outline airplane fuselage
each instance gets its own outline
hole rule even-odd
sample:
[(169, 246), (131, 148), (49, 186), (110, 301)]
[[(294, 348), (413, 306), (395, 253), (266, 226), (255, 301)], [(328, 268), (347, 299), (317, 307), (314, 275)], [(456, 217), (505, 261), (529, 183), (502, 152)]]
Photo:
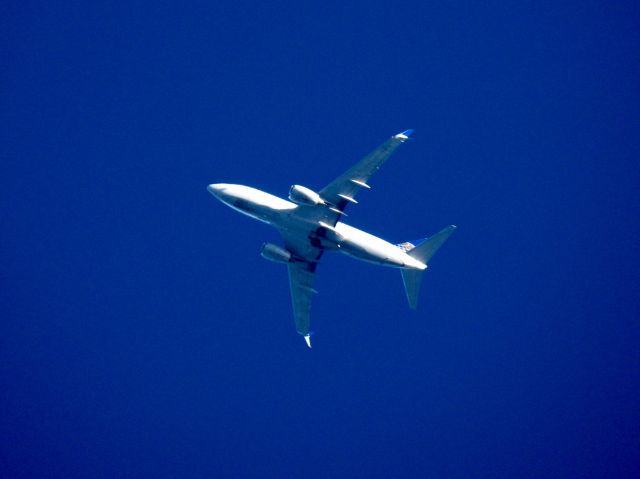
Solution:
[(248, 186), (229, 184), (212, 184), (207, 187), (208, 191), (222, 202), (239, 212), (272, 226), (291, 235), (310, 240), (312, 244), (322, 249), (339, 251), (357, 259), (381, 265), (407, 269), (424, 270), (427, 266), (411, 256), (397, 246), (366, 232), (340, 222), (332, 226), (309, 216), (305, 211), (306, 206), (297, 204)]

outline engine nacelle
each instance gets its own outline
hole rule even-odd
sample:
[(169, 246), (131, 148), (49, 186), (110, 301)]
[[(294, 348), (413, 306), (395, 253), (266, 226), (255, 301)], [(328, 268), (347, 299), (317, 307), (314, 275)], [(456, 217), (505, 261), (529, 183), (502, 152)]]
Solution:
[(280, 263), (287, 263), (292, 260), (292, 256), (290, 252), (279, 246), (271, 243), (264, 243), (262, 246), (261, 253), (260, 253), (262, 257), (268, 260)]
[(298, 185), (293, 185), (290, 189), (288, 197), (292, 201), (297, 204), (302, 205), (306, 205), (313, 206), (323, 204), (325, 204), (320, 195), (306, 187)]

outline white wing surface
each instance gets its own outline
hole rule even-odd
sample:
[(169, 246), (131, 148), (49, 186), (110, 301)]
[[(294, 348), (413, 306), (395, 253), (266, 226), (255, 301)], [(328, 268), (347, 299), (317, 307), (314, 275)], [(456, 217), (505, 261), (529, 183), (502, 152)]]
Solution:
[(310, 335), (310, 312), (312, 297), (316, 292), (313, 288), (315, 276), (314, 272), (316, 263), (300, 262), (288, 263), (288, 267), (290, 286), (294, 316), (297, 332), (304, 336)]
[(407, 130), (390, 138), (342, 175), (337, 178), (319, 192), (320, 196), (327, 204), (312, 206), (300, 205), (297, 209), (298, 214), (305, 217), (309, 225), (316, 225), (311, 228), (294, 231), (286, 229), (281, 230), (286, 249), (293, 254), (294, 261), (288, 263), (288, 269), (293, 310), (297, 332), (305, 337), (308, 346), (311, 347), (310, 336), (310, 313), (312, 298), (316, 292), (313, 288), (317, 266), (323, 251), (318, 245), (312, 244), (311, 238), (317, 226), (324, 222), (332, 226), (336, 224), (349, 203), (357, 203), (355, 196), (361, 188), (370, 188), (367, 183), (369, 179), (391, 155), (400, 144), (407, 140), (413, 130)]
[(287, 264), (294, 317), (297, 332), (305, 337), (307, 343), (311, 348), (310, 337), (310, 313), (312, 298), (316, 292), (313, 287), (315, 278), (315, 272), (323, 250), (312, 245), (308, 237), (289, 231), (282, 231), (285, 247), (294, 255), (295, 260)]
[(355, 196), (361, 188), (369, 189), (368, 180), (392, 154), (398, 146), (408, 139), (413, 130), (407, 130), (399, 134), (395, 135), (389, 139), (351, 168), (334, 180), (319, 192), (321, 197), (333, 206), (331, 209), (336, 215), (331, 226), (335, 225), (349, 203), (357, 203)]

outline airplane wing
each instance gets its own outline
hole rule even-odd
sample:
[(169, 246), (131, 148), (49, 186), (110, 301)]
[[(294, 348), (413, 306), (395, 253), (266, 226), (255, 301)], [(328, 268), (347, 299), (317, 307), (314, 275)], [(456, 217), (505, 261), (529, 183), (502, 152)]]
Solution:
[[(358, 163), (319, 192), (320, 197), (329, 203), (329, 209), (310, 206), (299, 205), (300, 210), (304, 209), (305, 214), (310, 222), (323, 221), (335, 225), (349, 203), (357, 203), (354, 197), (361, 188), (370, 188), (367, 182), (370, 178), (388, 158), (400, 144), (407, 140), (413, 130), (407, 130), (390, 138)], [(312, 245), (307, 232), (281, 230), (285, 246), (293, 255), (296, 259), (288, 264), (288, 269), (293, 309), (297, 332), (304, 336), (308, 346), (311, 347), (310, 334), (310, 312), (312, 297), (316, 292), (313, 288), (317, 266), (324, 250)]]
[(317, 293), (313, 288), (313, 284), (315, 279), (315, 272), (323, 250), (313, 246), (308, 239), (295, 238), (292, 233), (282, 231), (285, 246), (296, 258), (296, 260), (287, 264), (288, 268), (291, 296), (295, 322), (297, 332), (305, 337), (307, 345), (311, 347), (310, 332), (310, 313), (311, 303), (313, 295)]
[(311, 347), (309, 338), (310, 334), (310, 312), (312, 297), (316, 292), (313, 288), (313, 284), (315, 277), (314, 271), (317, 263), (299, 262), (288, 263), (289, 279), (294, 316), (297, 332), (305, 337), (307, 344)]
[(393, 136), (343, 174), (334, 180), (319, 192), (320, 196), (326, 201), (332, 205), (331, 209), (336, 215), (332, 226), (335, 225), (349, 203), (357, 203), (355, 196), (361, 188), (369, 189), (371, 187), (366, 183), (369, 179), (391, 155), (399, 145), (408, 139), (413, 130), (408, 130)]

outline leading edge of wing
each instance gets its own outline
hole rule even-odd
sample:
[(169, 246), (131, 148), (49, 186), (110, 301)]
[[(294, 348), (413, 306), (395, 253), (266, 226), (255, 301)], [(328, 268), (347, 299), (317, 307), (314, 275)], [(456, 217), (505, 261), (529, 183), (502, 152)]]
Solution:
[(371, 177), (391, 155), (399, 145), (408, 140), (413, 130), (409, 129), (393, 136), (378, 147), (340, 176), (335, 179), (319, 192), (321, 198), (336, 207), (334, 211), (343, 212), (346, 207), (349, 203), (356, 203), (355, 198), (358, 191), (362, 188), (369, 189), (368, 181)]

